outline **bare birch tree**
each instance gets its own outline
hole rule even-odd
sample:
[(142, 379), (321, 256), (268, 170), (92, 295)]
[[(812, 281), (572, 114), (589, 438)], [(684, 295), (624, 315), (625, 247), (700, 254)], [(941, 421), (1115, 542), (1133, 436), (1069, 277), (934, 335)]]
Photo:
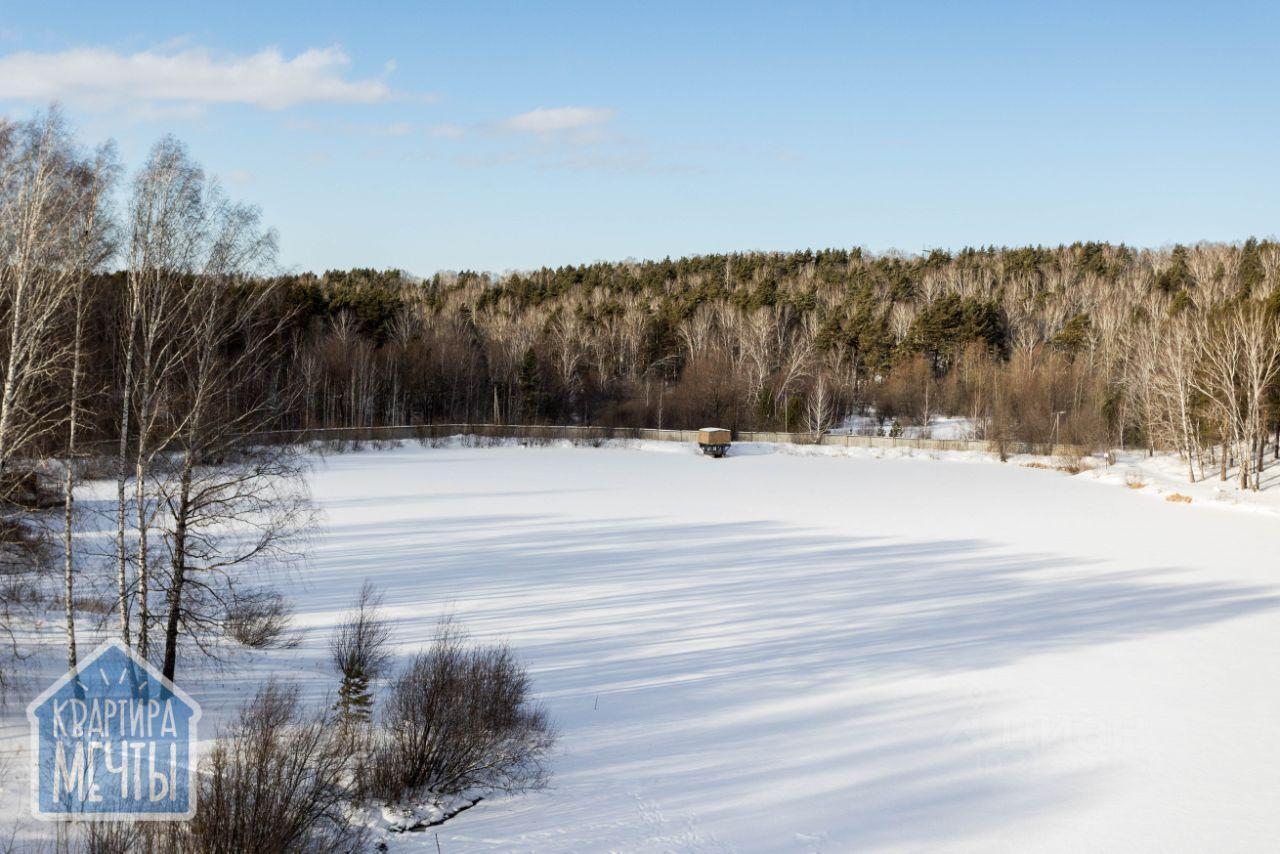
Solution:
[[(119, 424), (119, 466), (117, 474), (117, 577), (122, 637), (129, 643), (130, 625), (128, 558), (126, 538), (127, 512), (126, 484), (132, 468), (136, 571), (134, 595), (138, 612), (137, 647), (144, 656), (149, 650), (151, 571), (148, 535), (154, 510), (148, 489), (148, 476), (156, 452), (165, 446), (165, 421), (173, 415), (164, 404), (170, 380), (191, 338), (178, 325), (185, 319), (196, 290), (189, 284), (201, 267), (201, 254), (207, 252), (205, 177), (178, 141), (169, 136), (155, 145), (147, 162), (135, 179), (130, 209), (124, 366)], [(133, 442), (133, 459), (128, 458), (130, 438)], [(135, 421), (130, 433), (131, 410)]]
[(89, 276), (114, 254), (114, 223), (111, 219), (107, 201), (118, 171), (113, 148), (99, 148), (92, 160), (78, 168), (76, 177), (82, 188), (81, 204), (76, 223), (79, 237), (75, 255), (70, 261), (78, 276), (71, 284), (73, 290), (72, 307), (71, 360), (67, 385), (67, 440), (64, 465), (63, 502), (63, 593), (69, 667), (74, 669), (78, 662), (75, 629), (75, 581), (77, 570), (74, 543), (75, 511), (75, 482), (77, 462), (85, 352), (86, 317), (89, 307)]
[(834, 417), (834, 403), (829, 383), (824, 372), (820, 372), (817, 377), (810, 392), (807, 402), (806, 415), (807, 427), (816, 443), (830, 430)]
[[(108, 148), (88, 156), (79, 150), (59, 112), (55, 108), (23, 124), (0, 123), (0, 301), (4, 319), (0, 342), (3, 359), (3, 384), (0, 388), (0, 498), (8, 500), (19, 483), (33, 484), (32, 493), (39, 500), (36, 461), (50, 451), (65, 416), (68, 433), (64, 485), (63, 596), (69, 665), (76, 664), (74, 615), (73, 490), (85, 321), (87, 276), (110, 254), (106, 200), (115, 168)], [(66, 397), (56, 392), (60, 387), (69, 389)]]
[[(1206, 322), (1196, 327), (1199, 368), (1194, 376), (1194, 386), (1208, 400), (1220, 426), (1219, 437), (1221, 444), (1220, 477), (1226, 481), (1231, 460), (1237, 455), (1245, 427), (1240, 394), (1242, 384), (1243, 358), (1242, 325), (1236, 322), (1231, 310), (1218, 312)], [(1240, 470), (1241, 486), (1246, 486), (1248, 481), (1247, 464), (1242, 463)]]
[[(178, 366), (175, 395), (183, 413), (169, 440), (177, 456), (161, 490), (165, 503), (164, 531), (170, 559), (165, 603), (163, 673), (173, 678), (181, 628), (194, 635), (214, 624), (236, 602), (237, 590), (231, 571), (273, 555), (306, 517), (306, 504), (283, 481), (296, 480), (301, 468), (290, 450), (255, 447), (251, 435), (268, 428), (291, 399), (290, 393), (278, 394), (269, 374), (276, 368), (270, 356), (283, 337), (284, 316), (268, 319), (273, 292), (266, 286), (252, 284), (255, 277), (274, 263), (275, 235), (262, 229), (257, 209), (231, 203), (216, 192), (206, 194), (209, 243), (201, 271), (190, 284), (197, 298), (189, 302), (184, 324), (188, 345)], [(252, 532), (247, 541), (238, 541), (223, 529), (238, 527)], [(216, 591), (210, 576), (226, 580)], [(205, 611), (191, 601), (203, 595)]]
[[(1244, 446), (1241, 453), (1241, 466), (1252, 470), (1249, 482), (1255, 491), (1261, 489), (1261, 476), (1265, 467), (1265, 448), (1267, 428), (1267, 395), (1280, 373), (1280, 319), (1264, 305), (1253, 301), (1241, 302), (1233, 314), (1230, 321), (1237, 329), (1235, 337), (1241, 348), (1241, 379), (1243, 399), (1242, 421)], [(1246, 485), (1242, 474), (1242, 486)]]
[(0, 338), (3, 356), (0, 400), (0, 497), (7, 497), (13, 484), (12, 465), (38, 441), (48, 437), (57, 427), (56, 404), (43, 388), (62, 372), (68, 347), (67, 337), (57, 333), (73, 290), (69, 285), (77, 274), (74, 264), (83, 189), (73, 176), (78, 157), (59, 112), (53, 110), (23, 125), (0, 124), (0, 304), (4, 318)]

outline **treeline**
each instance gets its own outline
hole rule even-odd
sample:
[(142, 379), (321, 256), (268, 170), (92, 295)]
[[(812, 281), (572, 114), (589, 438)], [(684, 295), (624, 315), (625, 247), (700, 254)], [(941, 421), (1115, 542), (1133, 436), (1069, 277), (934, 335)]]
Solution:
[(1266, 463), (1264, 448), (1280, 428), (1277, 376), (1280, 366), (1280, 244), (1250, 239), (1238, 245), (1204, 244), (1155, 250), (1105, 244), (936, 251), (921, 256), (875, 255), (857, 249), (699, 256), (672, 261), (606, 263), (508, 274), (448, 273), (423, 281), (392, 271), (357, 270), (272, 278), (276, 303), (291, 319), (281, 384), (298, 395), (281, 426), (364, 426), (424, 422), (588, 423), (609, 426), (694, 427), (711, 423), (732, 428), (825, 432), (847, 414), (871, 415), (884, 426), (928, 425), (934, 415), (967, 416), (976, 438), (1117, 448), (1175, 449), (1187, 459), (1193, 477), (1230, 470), (1249, 486)]
[[(1280, 428), (1276, 375), (1280, 367), (1280, 244), (1250, 239), (1240, 244), (1204, 244), (1155, 250), (1096, 243), (1054, 247), (984, 248), (910, 256), (842, 250), (712, 255), (661, 261), (606, 263), (507, 274), (441, 273), (424, 280), (396, 271), (370, 270), (246, 277), (230, 286), (228, 311), (239, 325), (224, 354), (253, 349), (254, 382), (238, 382), (233, 394), (262, 427), (302, 428), (448, 422), (563, 423), (687, 428), (710, 424), (742, 429), (824, 432), (850, 414), (870, 415), (882, 430), (926, 425), (937, 415), (969, 418), (975, 438), (1087, 446), (1177, 450), (1196, 473), (1230, 471), (1248, 485), (1266, 462), (1264, 448)], [(128, 352), (119, 323), (129, 296), (127, 271), (94, 276), (88, 286), (87, 395), (99, 405), (85, 435), (101, 442), (118, 440)], [(192, 289), (194, 272), (171, 282), (176, 289)], [(186, 328), (179, 322), (169, 334), (181, 339)]]

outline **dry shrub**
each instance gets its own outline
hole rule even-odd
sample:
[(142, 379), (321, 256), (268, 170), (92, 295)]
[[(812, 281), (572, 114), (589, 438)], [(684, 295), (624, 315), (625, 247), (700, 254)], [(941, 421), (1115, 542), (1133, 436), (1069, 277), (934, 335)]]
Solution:
[(106, 822), (86, 822), (76, 827), (78, 838), (75, 842), (64, 841), (57, 846), (58, 850), (74, 851), (78, 854), (148, 854), (164, 850), (163, 846), (157, 844), (159, 833), (149, 832), (146, 824), (133, 822), (110, 821)]
[(264, 649), (288, 645), (293, 641), (288, 631), (291, 620), (290, 606), (287, 600), (276, 591), (268, 590), (258, 590), (239, 595), (228, 607), (225, 626), (228, 635), (238, 643), (252, 649)]
[[(31, 520), (19, 515), (13, 516), (5, 515), (0, 517), (0, 570), (10, 574), (37, 568), (47, 555), (47, 537)], [(0, 502), (0, 512), (6, 509)]]
[(76, 476), (78, 480), (106, 480), (116, 478), (118, 461), (112, 456), (93, 455), (82, 458), (77, 464)]
[(202, 760), (196, 814), (189, 823), (166, 825), (160, 832), (167, 835), (161, 850), (188, 852), (195, 854), (229, 854), (233, 852), (350, 852), (363, 849), (365, 829), (352, 825), (348, 786), (352, 762), (348, 744), (327, 710), (308, 717), (300, 707), (298, 687), (270, 681), (263, 686)]
[(12, 687), (15, 664), (28, 656), (31, 652), (17, 630), (18, 626), (38, 622), (47, 606), (41, 573), (47, 556), (45, 537), (20, 521), (0, 518), (0, 704), (4, 701), (8, 689)]
[(10, 469), (0, 473), (0, 494), (6, 503), (28, 510), (39, 510), (52, 508), (60, 504), (63, 499), (60, 489), (60, 484), (45, 471), (31, 464), (15, 463)]
[(1055, 469), (1074, 475), (1086, 471), (1092, 470), (1093, 466), (1089, 464), (1083, 454), (1078, 449), (1066, 449), (1055, 458)]
[(545, 760), (555, 740), (555, 730), (542, 708), (531, 702), (529, 675), (507, 646), (470, 647), (460, 631), (445, 621), (428, 649), (414, 657), (390, 689), (364, 774), (368, 792), (387, 803), (404, 804), (477, 790), (513, 793), (542, 787), (547, 779)]
[(1125, 484), (1128, 488), (1136, 490), (1143, 489), (1147, 484), (1143, 481), (1140, 473), (1136, 471), (1129, 471), (1125, 473)]
[(1179, 493), (1172, 493), (1166, 497), (1165, 501), (1175, 503), (1186, 503), (1188, 504), (1192, 502), (1192, 497)]
[(1108, 422), (1103, 413), (1107, 398), (1107, 380), (1092, 370), (1088, 362), (1044, 347), (1018, 351), (1005, 361), (990, 353), (966, 355), (958, 365), (960, 376), (945, 383), (939, 404), (954, 413), (963, 412), (984, 421), (984, 438), (999, 443), (1010, 441), (1043, 446), (1073, 445), (1088, 449), (1102, 449), (1112, 442)]
[(77, 612), (99, 616), (113, 614), (116, 609), (115, 599), (104, 596), (92, 595), (74, 597), (74, 607)]
[(882, 383), (869, 390), (872, 404), (878, 416), (884, 419), (907, 425), (925, 425), (940, 405), (938, 383), (931, 361), (924, 356), (917, 355), (903, 360), (895, 366)]
[(238, 716), (201, 761), (197, 778), (196, 815), (188, 822), (86, 822), (55, 842), (54, 851), (81, 854), (232, 854), (241, 851), (272, 851), (281, 854), (352, 854), (365, 849), (368, 831), (350, 821), (356, 808), (348, 788), (352, 763), (350, 747), (326, 712), (308, 717), (298, 701), (298, 687), (270, 681), (240, 709)]
[(361, 450), (360, 442), (339, 437), (332, 436), (314, 441), (312, 449), (324, 455), (341, 454)]
[[(652, 391), (651, 415), (647, 423), (655, 424), (661, 421), (664, 426), (681, 425), (724, 424), (731, 426), (738, 424), (737, 410), (748, 394), (743, 386), (741, 373), (726, 355), (718, 352), (702, 353), (689, 360), (675, 386)], [(661, 418), (657, 417), (659, 408), (665, 410)]]

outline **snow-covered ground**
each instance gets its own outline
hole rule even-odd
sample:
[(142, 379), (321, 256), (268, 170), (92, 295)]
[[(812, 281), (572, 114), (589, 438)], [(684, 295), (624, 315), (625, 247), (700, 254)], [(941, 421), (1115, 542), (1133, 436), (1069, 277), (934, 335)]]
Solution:
[[(490, 851), (1244, 851), (1270, 850), (1280, 836), (1280, 577), (1280, 521), (1268, 513), (1219, 512), (1213, 484), (1177, 485), (1176, 462), (1127, 457), (1117, 467), (1071, 476), (973, 455), (948, 461), (862, 449), (738, 446), (729, 458), (713, 461), (680, 444), (603, 448), (404, 448), (331, 456), (317, 461), (311, 487), (327, 519), (313, 540), (311, 567), (288, 585), (306, 636), (300, 648), (247, 662), (242, 673), (196, 673), (183, 682), (214, 722), (266, 671), (303, 678), (317, 697), (334, 686), (323, 664), (326, 635), (367, 577), (385, 590), (401, 652), (422, 644), (447, 608), (480, 639), (507, 639), (518, 649), (563, 733), (549, 790), (485, 802), (439, 829), (443, 852)], [(13, 811), (26, 793), (21, 767), (6, 776), (4, 804)], [(437, 850), (429, 832), (391, 840), (392, 850)], [(5, 731), (11, 751), (22, 746), (21, 708), (10, 708)], [(1194, 495), (1193, 504), (1169, 503), (1159, 489)], [(1129, 470), (1141, 472), (1143, 489), (1125, 488)], [(1270, 499), (1241, 506), (1275, 509)]]
[[(1186, 463), (1173, 454), (1150, 455), (1141, 451), (1116, 452), (1110, 464), (1102, 453), (1079, 459), (1070, 459), (1013, 454), (1005, 464), (995, 454), (975, 451), (939, 451), (908, 448), (865, 448), (834, 445), (798, 445), (767, 443), (736, 443), (730, 452), (736, 455), (777, 454), (810, 457), (842, 457), (866, 460), (929, 460), (953, 463), (984, 463), (1049, 470), (1081, 480), (1122, 487), (1149, 498), (1204, 508), (1280, 515), (1280, 465), (1274, 465), (1263, 474), (1264, 490), (1240, 489), (1233, 473), (1225, 482), (1214, 471), (1205, 478), (1197, 467), (1197, 482), (1190, 482)], [(629, 443), (633, 447), (661, 450), (660, 443)]]
[(902, 438), (958, 440), (973, 439), (978, 435), (978, 425), (974, 420), (960, 416), (931, 416), (927, 425), (901, 424), (892, 420), (884, 420), (877, 418), (874, 413), (864, 415), (854, 414), (845, 417), (838, 426), (829, 432), (834, 435), (887, 436), (894, 435), (895, 422), (898, 424), (898, 433)]

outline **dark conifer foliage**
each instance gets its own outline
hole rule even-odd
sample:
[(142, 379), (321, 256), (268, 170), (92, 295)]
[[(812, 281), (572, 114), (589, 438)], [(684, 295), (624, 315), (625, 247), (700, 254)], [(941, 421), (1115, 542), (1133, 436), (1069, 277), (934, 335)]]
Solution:
[[(805, 429), (802, 414), (820, 381), (838, 417), (858, 411), (898, 425), (921, 424), (938, 414), (970, 416), (978, 438), (1073, 442), (1101, 447), (1134, 444), (1178, 446), (1140, 389), (1144, 362), (1137, 342), (1189, 312), (1199, 317), (1246, 300), (1277, 307), (1279, 245), (1251, 239), (1240, 245), (1205, 244), (1150, 251), (1102, 243), (875, 255), (859, 249), (707, 255), (656, 261), (588, 264), (495, 275), (466, 271), (423, 278), (366, 268), (285, 276), (243, 284), (261, 314), (255, 326), (277, 335), (271, 381), (282, 393), (277, 426), (291, 428), (455, 422), (551, 423), (683, 427), (714, 423), (738, 429)], [(107, 274), (94, 281), (96, 394), (109, 400), (116, 371), (111, 320), (119, 312), (121, 277)], [(1199, 422), (1202, 445), (1219, 441), (1212, 417)], [(111, 425), (98, 423), (95, 438), (111, 439)], [(1274, 430), (1274, 406), (1264, 416)]]

